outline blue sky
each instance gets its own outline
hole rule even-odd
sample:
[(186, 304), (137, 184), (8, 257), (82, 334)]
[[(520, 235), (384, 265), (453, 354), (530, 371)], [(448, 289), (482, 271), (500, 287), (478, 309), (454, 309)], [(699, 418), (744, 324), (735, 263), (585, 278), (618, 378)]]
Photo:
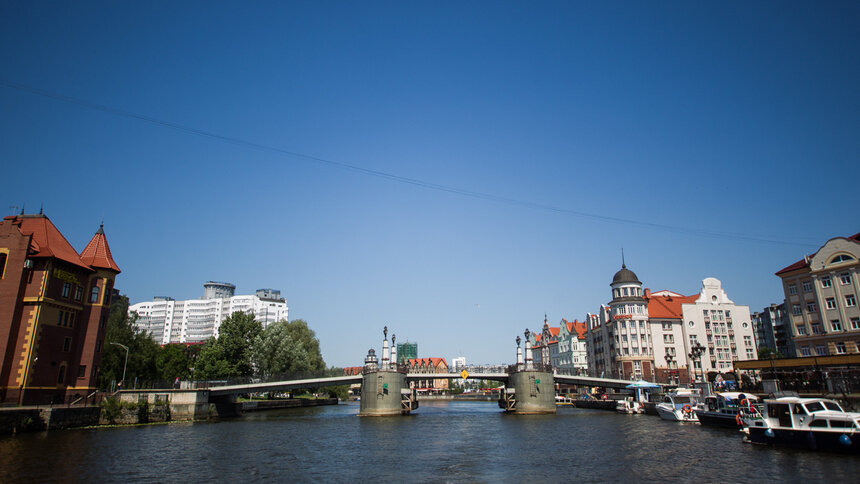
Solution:
[[(295, 318), (305, 318), (318, 335), (327, 364), (358, 365), (369, 347), (379, 348), (383, 324), (402, 340), (418, 341), (421, 356), (464, 356), (473, 363), (514, 361), (514, 338), (526, 328), (539, 329), (546, 312), (551, 322), (582, 317), (610, 299), (609, 282), (620, 266), (622, 246), (628, 263), (647, 287), (694, 294), (705, 277), (721, 278), (730, 298), (755, 310), (784, 298), (775, 271), (814, 251), (829, 238), (860, 232), (856, 213), (860, 117), (860, 8), (856, 3), (734, 2), (585, 3), (457, 2), (136, 2), (4, 2), (0, 6), (0, 155), (5, 183), (0, 195), (3, 212), (44, 210), (79, 250), (103, 221), (113, 253), (123, 271), (116, 285), (136, 303), (163, 294), (180, 299), (200, 297), (204, 280), (232, 281), (240, 294), (266, 287), (281, 289)], [(421, 182), (412, 184), (342, 168), (343, 164)], [(428, 185), (469, 192), (465, 196)]]

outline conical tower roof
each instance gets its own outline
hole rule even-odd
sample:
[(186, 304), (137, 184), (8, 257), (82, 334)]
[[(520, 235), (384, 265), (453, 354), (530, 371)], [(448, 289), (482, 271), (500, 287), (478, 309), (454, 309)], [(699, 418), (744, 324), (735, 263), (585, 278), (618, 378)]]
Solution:
[(102, 224), (84, 249), (81, 254), (81, 259), (87, 264), (95, 268), (100, 268), (109, 269), (119, 273), (121, 272), (119, 268), (113, 259), (111, 253), (108, 243), (105, 236)]

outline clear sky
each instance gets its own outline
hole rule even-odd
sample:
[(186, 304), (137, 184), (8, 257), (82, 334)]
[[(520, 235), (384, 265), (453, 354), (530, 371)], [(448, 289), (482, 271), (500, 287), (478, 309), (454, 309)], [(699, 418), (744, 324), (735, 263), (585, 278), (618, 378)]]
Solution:
[(784, 298), (776, 271), (814, 251), (830, 238), (859, 232), (858, 189), (860, 137), (860, 5), (856, 2), (277, 2), (39, 2), (6, 0), (0, 4), (0, 201), (4, 214), (43, 209), (77, 249), (82, 249), (102, 221), (114, 256), (123, 271), (116, 285), (136, 303), (164, 294), (178, 299), (199, 298), (206, 280), (229, 281), (241, 295), (271, 286), (287, 298), (292, 318), (305, 318), (318, 335), (326, 363), (341, 366), (359, 365), (370, 346), (379, 349), (384, 324), (402, 341), (418, 341), (420, 356), (465, 356), (470, 363), (512, 363), (516, 338), (524, 329), (583, 317), (610, 299), (609, 282), (621, 264), (621, 252), (646, 287), (695, 294), (705, 277), (717, 277), (732, 300), (756, 310)]

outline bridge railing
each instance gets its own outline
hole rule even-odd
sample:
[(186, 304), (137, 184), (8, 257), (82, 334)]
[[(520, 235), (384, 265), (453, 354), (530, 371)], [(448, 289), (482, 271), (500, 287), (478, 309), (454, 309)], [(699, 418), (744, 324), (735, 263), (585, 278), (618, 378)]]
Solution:
[[(533, 363), (531, 366), (531, 370), (534, 371), (553, 372), (553, 366), (550, 364)], [(524, 371), (525, 367), (524, 365), (518, 365), (509, 365), (507, 368), (507, 373), (510, 374), (522, 371)]]

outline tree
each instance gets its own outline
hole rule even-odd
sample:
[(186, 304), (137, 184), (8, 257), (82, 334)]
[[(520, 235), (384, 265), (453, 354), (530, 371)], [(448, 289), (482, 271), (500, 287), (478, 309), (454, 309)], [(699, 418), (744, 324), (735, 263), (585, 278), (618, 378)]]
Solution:
[(190, 378), (191, 373), (192, 361), (191, 361), (188, 348), (183, 344), (167, 344), (161, 348), (156, 357), (156, 367), (159, 380), (169, 381), (178, 377), (182, 380)]
[(768, 347), (758, 347), (758, 359), (760, 360), (767, 359), (780, 358), (783, 356), (778, 353), (772, 348)]
[(253, 343), (262, 330), (262, 324), (255, 320), (253, 315), (237, 311), (223, 321), (220, 326), (218, 339), (210, 338), (201, 350), (195, 365), (195, 378), (202, 379), (211, 379), (250, 376), (253, 372), (251, 356), (251, 348)]
[[(129, 302), (128, 297), (123, 295), (116, 298), (112, 301), (110, 313), (108, 318), (104, 342), (102, 349), (101, 367), (98, 375), (99, 387), (103, 389), (109, 388), (112, 382), (118, 382), (122, 379), (124, 366), (126, 375), (125, 388), (129, 388), (135, 379), (139, 381), (152, 381), (158, 378), (155, 362), (159, 347), (146, 331), (139, 329), (135, 326), (136, 314), (128, 315)], [(118, 343), (128, 347), (128, 360), (126, 366), (126, 349), (112, 343)]]
[(306, 321), (299, 319), (295, 319), (287, 324), (288, 333), (292, 339), (307, 353), (307, 365), (308, 371), (320, 371), (325, 370), (326, 366), (319, 347), (319, 343), (314, 331), (310, 329)]
[(287, 321), (280, 321), (269, 325), (256, 337), (252, 346), (252, 360), (256, 374), (262, 378), (267, 379), (277, 374), (303, 372), (308, 371), (308, 354), (301, 345), (294, 341), (290, 334)]

